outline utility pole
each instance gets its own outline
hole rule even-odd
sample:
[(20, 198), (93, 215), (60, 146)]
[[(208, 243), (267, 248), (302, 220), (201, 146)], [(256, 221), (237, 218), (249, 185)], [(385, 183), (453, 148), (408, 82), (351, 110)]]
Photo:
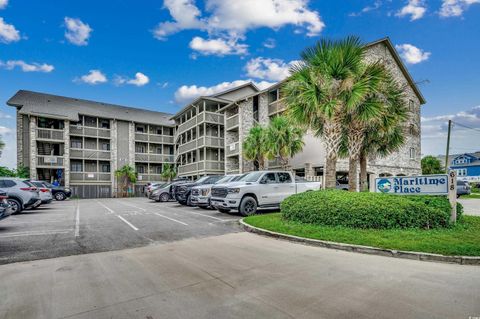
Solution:
[(448, 123), (447, 144), (446, 149), (445, 167), (445, 173), (448, 173), (448, 159), (449, 155), (450, 139), (451, 134), (452, 120), (449, 120)]

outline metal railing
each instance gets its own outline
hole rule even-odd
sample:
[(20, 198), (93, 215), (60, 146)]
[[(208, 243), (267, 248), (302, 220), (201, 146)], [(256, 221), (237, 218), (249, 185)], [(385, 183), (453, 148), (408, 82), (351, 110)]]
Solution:
[(224, 139), (223, 137), (203, 136), (199, 138), (198, 139), (198, 147), (214, 147), (223, 148), (224, 146)]
[(268, 112), (269, 116), (285, 111), (286, 108), (284, 102), (283, 104), (283, 99), (279, 99), (269, 104), (268, 108)]
[(230, 117), (226, 119), (226, 130), (229, 130), (238, 127), (239, 123), (239, 115), (237, 114), (235, 115)]
[(43, 128), (37, 128), (36, 133), (36, 138), (38, 139), (55, 140), (60, 141), (64, 141), (64, 130), (55, 129)]
[(178, 174), (183, 175), (194, 174), (198, 172), (215, 173), (223, 173), (224, 171), (225, 163), (222, 161), (218, 161), (204, 160), (206, 161), (201, 161), (178, 166)]
[(239, 142), (235, 142), (230, 144), (225, 148), (226, 156), (231, 156), (238, 155), (239, 153)]
[(174, 162), (174, 155), (166, 154), (157, 154), (139, 153), (135, 153), (135, 161), (140, 162), (157, 162), (161, 163), (166, 162), (170, 163)]
[(92, 127), (86, 126), (74, 125), (70, 125), (70, 135), (78, 135), (94, 137), (109, 138), (107, 139), (111, 138), (111, 130), (109, 129)]
[(63, 167), (64, 163), (64, 158), (63, 156), (45, 155), (37, 155), (37, 166), (40, 167), (49, 167), (54, 168)]
[(110, 160), (111, 158), (111, 153), (110, 151), (100, 150), (78, 149), (71, 148), (70, 151), (70, 158), (76, 158), (91, 159)]
[(95, 172), (72, 172), (71, 171), (70, 176), (71, 181), (99, 181), (104, 182), (111, 181), (112, 176), (111, 173)]

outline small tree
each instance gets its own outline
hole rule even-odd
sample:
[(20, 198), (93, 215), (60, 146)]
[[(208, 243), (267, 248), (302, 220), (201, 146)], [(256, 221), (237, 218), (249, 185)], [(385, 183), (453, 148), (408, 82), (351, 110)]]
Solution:
[(279, 158), (283, 170), (288, 169), (289, 163), (289, 159), (298, 153), (302, 151), (304, 144), (303, 140), (304, 130), (294, 126), (292, 124), (285, 116), (275, 116), (270, 122), (266, 130), (266, 135), (267, 157), (271, 159)]
[(443, 168), (439, 159), (433, 156), (429, 155), (422, 158), (421, 161), (422, 174), (441, 174), (445, 172)]
[(162, 178), (167, 180), (169, 182), (174, 179), (177, 175), (177, 172), (175, 166), (167, 163), (163, 165), (163, 167), (161, 175)]
[(128, 187), (131, 183), (135, 183), (137, 180), (137, 175), (134, 168), (131, 166), (127, 164), (128, 165), (125, 165), (121, 168), (115, 171), (115, 175), (117, 178), (122, 180), (122, 196), (126, 197), (127, 195), (128, 197)]
[(254, 161), (258, 166), (260, 170), (265, 169), (265, 160), (267, 156), (268, 150), (267, 152), (266, 133), (266, 129), (260, 126), (256, 126), (251, 128), (243, 143), (243, 157), (248, 160)]
[(17, 177), (22, 178), (30, 178), (30, 172), (29, 168), (21, 165), (19, 165), (16, 170), (15, 172)]
[(4, 149), (5, 145), (5, 144), (2, 139), (2, 137), (0, 134), (0, 158), (2, 154), (2, 150)]
[(16, 172), (15, 171), (3, 166), (0, 166), (0, 177), (14, 177), (16, 176)]

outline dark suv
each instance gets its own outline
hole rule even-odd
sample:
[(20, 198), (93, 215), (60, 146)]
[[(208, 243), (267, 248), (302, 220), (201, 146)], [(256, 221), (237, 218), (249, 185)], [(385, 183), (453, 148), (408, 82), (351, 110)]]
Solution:
[(53, 198), (58, 201), (62, 201), (71, 196), (71, 190), (68, 188), (67, 188), (60, 186), (55, 186), (50, 183), (43, 181), (42, 182), (47, 188), (51, 189), (52, 194)]
[(180, 184), (175, 187), (174, 192), (175, 200), (183, 205), (192, 206), (191, 199), (191, 191), (192, 187), (201, 185), (210, 184), (214, 184), (224, 176), (222, 175), (213, 175), (211, 176), (204, 176), (193, 182)]

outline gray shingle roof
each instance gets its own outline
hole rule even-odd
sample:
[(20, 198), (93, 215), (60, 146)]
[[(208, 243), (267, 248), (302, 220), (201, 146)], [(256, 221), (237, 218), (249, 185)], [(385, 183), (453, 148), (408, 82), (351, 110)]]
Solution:
[(7, 101), (7, 104), (18, 108), (20, 114), (50, 117), (75, 121), (79, 121), (79, 115), (86, 115), (110, 119), (113, 119), (158, 125), (174, 126), (176, 124), (171, 120), (172, 114), (141, 109), (99, 102), (60, 96), (36, 92), (24, 90), (19, 90), (14, 96)]

